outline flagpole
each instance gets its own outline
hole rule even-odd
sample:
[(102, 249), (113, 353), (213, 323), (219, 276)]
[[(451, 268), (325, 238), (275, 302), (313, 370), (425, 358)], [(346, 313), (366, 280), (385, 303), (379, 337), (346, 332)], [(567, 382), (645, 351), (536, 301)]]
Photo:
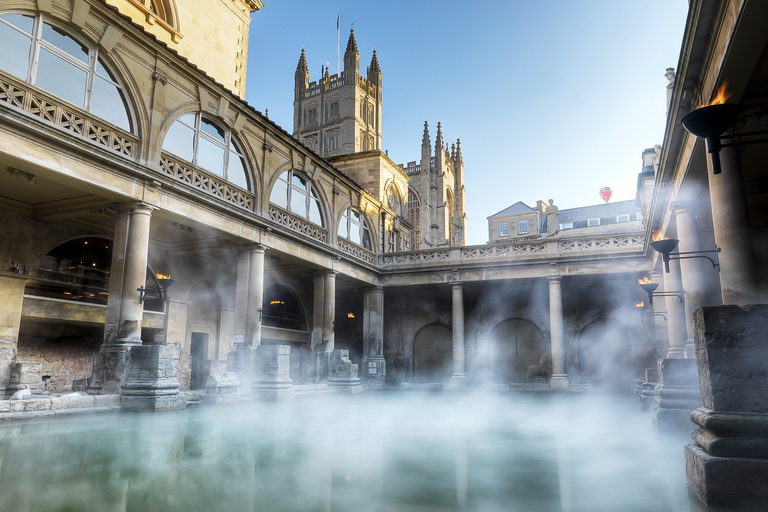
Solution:
[(337, 14), (337, 76), (340, 76), (340, 11), (338, 11)]

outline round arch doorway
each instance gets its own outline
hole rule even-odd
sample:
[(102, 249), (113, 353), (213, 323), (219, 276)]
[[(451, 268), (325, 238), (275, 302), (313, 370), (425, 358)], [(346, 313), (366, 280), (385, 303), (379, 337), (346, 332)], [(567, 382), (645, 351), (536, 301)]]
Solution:
[(551, 360), (549, 356), (549, 349), (542, 331), (533, 322), (520, 318), (511, 318), (501, 322), (491, 331), (489, 353), (489, 367), (491, 380), (503, 383), (546, 383), (551, 372)]

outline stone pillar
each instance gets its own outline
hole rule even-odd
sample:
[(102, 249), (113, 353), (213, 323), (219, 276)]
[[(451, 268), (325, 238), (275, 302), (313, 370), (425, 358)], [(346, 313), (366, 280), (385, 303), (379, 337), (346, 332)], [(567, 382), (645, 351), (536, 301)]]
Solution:
[(329, 385), (335, 392), (345, 394), (358, 394), (362, 392), (362, 388), (358, 374), (358, 369), (357, 364), (352, 364), (347, 349), (333, 351), (330, 356), (329, 373)]
[(290, 370), (290, 346), (284, 345), (261, 345), (256, 348), (255, 371), (252, 387), (252, 393), (255, 398), (266, 400), (281, 400), (295, 397), (295, 391), (292, 385), (292, 381), (289, 376)]
[(239, 285), (236, 290), (236, 296), (245, 303), (236, 305), (235, 334), (242, 334), (242, 342), (237, 347), (235, 355), (234, 369), (237, 373), (240, 380), (240, 390), (242, 394), (247, 394), (251, 389), (254, 376), (256, 361), (256, 350), (261, 342), (261, 312), (263, 301), (264, 275), (264, 261), (265, 247), (255, 245), (240, 254), (238, 262), (238, 276), (243, 275), (247, 278), (237, 281)]
[(690, 431), (693, 427), (690, 421), (690, 413), (701, 405), (697, 384), (696, 365), (693, 359), (658, 359), (657, 367), (659, 382), (657, 389), (656, 404), (652, 405), (652, 423), (658, 431)]
[(694, 315), (695, 348), (703, 406), (692, 413), (691, 418), (700, 427), (691, 435), (696, 444), (685, 445), (687, 482), (708, 507), (731, 510), (768, 510), (768, 378), (765, 373), (768, 365), (768, 304), (747, 306), (725, 306), (705, 307), (696, 311)]
[[(687, 258), (679, 260), (681, 275), (682, 288), (685, 292), (685, 301), (684, 305), (686, 324), (686, 339), (684, 351), (684, 357), (689, 358), (694, 358), (693, 325), (693, 312), (706, 304), (706, 277), (711, 264), (704, 258)], [(694, 205), (675, 201), (670, 208), (674, 214), (677, 226), (677, 236), (679, 240), (678, 252), (691, 252), (705, 250), (701, 247)]]
[(721, 149), (720, 156), (722, 173), (717, 175), (712, 174), (711, 158), (707, 158), (709, 186), (715, 239), (716, 243), (721, 249), (719, 256), (720, 268), (720, 280), (723, 304), (745, 305), (760, 302), (759, 285), (754, 258), (751, 229), (739, 159), (738, 150), (735, 146)]
[(315, 287), (312, 342), (315, 358), (316, 382), (324, 382), (328, 379), (329, 365), (329, 358), (334, 349), (335, 336), (334, 332), (335, 312), (335, 282), (337, 271), (324, 271), (315, 276)]
[(386, 368), (383, 350), (383, 320), (384, 290), (382, 286), (366, 289), (364, 299), (364, 345), (367, 349), (367, 356), (364, 360), (366, 366), (364, 370), (367, 381), (372, 385), (383, 387), (385, 382)]
[(7, 394), (11, 394), (18, 389), (8, 389), (11, 373), (11, 366), (16, 361), (18, 339), (22, 312), (24, 288), (27, 276), (11, 272), (0, 271), (0, 302), (2, 306), (0, 313), (0, 399)]
[(449, 382), (449, 387), (462, 387), (466, 386), (465, 357), (464, 314), (463, 289), (463, 282), (454, 282), (452, 286), (452, 350), (453, 372)]
[[(682, 359), (685, 355), (685, 344), (688, 337), (686, 327), (685, 308), (680, 298), (673, 296), (664, 297), (667, 310), (667, 322), (669, 338), (669, 348), (667, 354), (667, 358), (672, 359)], [(669, 260), (669, 266), (670, 272), (663, 273), (664, 287), (664, 292), (677, 292), (680, 297), (684, 297), (681, 277), (679, 260)]]
[(246, 321), (244, 341), (245, 348), (255, 348), (261, 344), (261, 312), (263, 301), (264, 279), (264, 262), (265, 248), (261, 246), (255, 246), (250, 249), (249, 258), (249, 263), (247, 298), (248, 308), (246, 314)]
[(552, 368), (552, 375), (550, 379), (550, 389), (569, 389), (569, 379), (566, 371), (565, 356), (564, 326), (562, 304), (561, 277), (548, 277), (549, 285), (550, 321)]
[(179, 393), (178, 369), (180, 348), (175, 345), (141, 345), (132, 347), (129, 353), (129, 359), (126, 372), (122, 401), (122, 410), (147, 411), (157, 411), (179, 409), (184, 409), (186, 402), (186, 396)]
[[(666, 309), (666, 301), (658, 300), (653, 303), (652, 310), (655, 313), (660, 313), (664, 315), (654, 315), (654, 326), (655, 346), (660, 350), (656, 353), (661, 355), (661, 347), (663, 347), (663, 353), (666, 354), (669, 345), (668, 334), (668, 312)], [(649, 272), (650, 279), (655, 283), (659, 283), (658, 292), (662, 292), (665, 290), (664, 286), (663, 271), (654, 270)]]
[(145, 286), (148, 256), (151, 212), (156, 208), (144, 203), (132, 203), (121, 206), (115, 221), (115, 228), (104, 336), (104, 342), (94, 364), (94, 375), (89, 389), (89, 393), (115, 394), (119, 392), (123, 386), (131, 348), (141, 344), (141, 331), (143, 315), (143, 303), (139, 303), (140, 295), (138, 289)]

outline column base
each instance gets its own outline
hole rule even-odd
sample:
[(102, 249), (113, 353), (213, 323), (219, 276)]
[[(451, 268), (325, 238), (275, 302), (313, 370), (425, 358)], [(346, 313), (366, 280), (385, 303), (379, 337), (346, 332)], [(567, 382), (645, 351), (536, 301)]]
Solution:
[(252, 396), (258, 400), (273, 401), (291, 399), (295, 398), (295, 390), (293, 387), (291, 382), (285, 383), (263, 382), (258, 381), (253, 383), (251, 391)]
[(689, 338), (685, 343), (684, 352), (684, 358), (689, 359), (694, 359), (694, 361), (696, 357), (695, 350), (695, 344), (693, 338)]
[(276, 400), (291, 399), (295, 397), (292, 381), (289, 376), (290, 368), (290, 346), (284, 345), (260, 345), (256, 351), (254, 374), (254, 380), (251, 386), (251, 395), (260, 400)]
[(669, 348), (667, 355), (665, 359), (684, 359), (686, 352), (685, 347), (676, 347), (674, 348)]
[(184, 409), (186, 405), (186, 397), (183, 395), (176, 394), (168, 396), (123, 396), (121, 404), (122, 410), (129, 411), (150, 411), (155, 412), (173, 410)]
[(450, 388), (463, 388), (467, 386), (467, 381), (466, 374), (460, 373), (454, 373), (450, 378), (448, 384)]
[(93, 363), (100, 365), (99, 368), (94, 368), (94, 378), (88, 392), (91, 394), (119, 394), (124, 386), (126, 378), (126, 372), (130, 360), (130, 356), (132, 348), (141, 346), (140, 343), (129, 342), (131, 343), (113, 343), (102, 345), (99, 354)]
[(549, 385), (550, 389), (570, 389), (570, 384), (568, 376), (565, 374), (553, 374), (550, 379)]
[(178, 369), (180, 347), (171, 345), (140, 345), (132, 348), (128, 353), (130, 355), (125, 373), (125, 382), (122, 392), (122, 410), (137, 411), (161, 411), (183, 409), (186, 404), (186, 397), (179, 394)]
[(689, 485), (703, 502), (709, 507), (726, 507), (730, 510), (751, 511), (768, 511), (768, 460), (712, 456), (695, 444), (686, 444), (685, 449), (686, 477)]

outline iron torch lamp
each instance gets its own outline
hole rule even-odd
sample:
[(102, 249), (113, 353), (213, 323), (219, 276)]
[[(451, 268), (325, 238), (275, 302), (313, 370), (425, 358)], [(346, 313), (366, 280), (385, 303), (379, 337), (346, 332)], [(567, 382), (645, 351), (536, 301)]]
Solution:
[[(719, 154), (722, 147), (721, 140), (722, 134), (735, 123), (739, 113), (739, 109), (737, 105), (721, 103), (704, 106), (687, 113), (681, 120), (681, 124), (687, 131), (696, 136), (705, 139), (707, 151), (710, 155), (712, 166), (713, 174), (718, 174), (722, 172)], [(727, 146), (735, 144), (727, 144)]]
[(655, 283), (647, 276), (637, 280), (643, 290), (648, 294), (649, 300), (649, 305), (652, 306), (653, 304), (653, 296), (673, 296), (678, 297), (681, 303), (683, 303), (683, 295), (684, 291), (675, 291), (655, 292), (659, 285), (658, 283)]
[[(712, 264), (714, 269), (720, 271), (718, 253), (722, 250), (718, 247), (712, 250), (692, 251), (680, 252), (672, 253), (677, 247), (679, 243), (679, 239), (661, 238), (659, 230), (654, 236), (650, 244), (653, 249), (661, 255), (664, 263), (666, 273), (670, 273), (669, 261), (674, 260), (698, 258), (703, 258), (709, 260)], [(704, 254), (714, 253), (714, 259)]]

